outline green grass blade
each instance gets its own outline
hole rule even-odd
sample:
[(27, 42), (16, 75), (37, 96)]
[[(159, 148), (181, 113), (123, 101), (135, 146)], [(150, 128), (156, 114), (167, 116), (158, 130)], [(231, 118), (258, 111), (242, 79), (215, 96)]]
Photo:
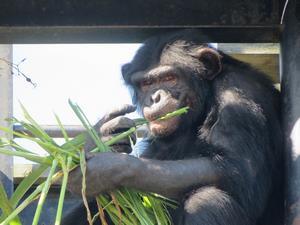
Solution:
[[(0, 126), (0, 130), (1, 130), (6, 133), (17, 136), (17, 137), (26, 139), (36, 143), (40, 145), (46, 143), (47, 143), (33, 137), (29, 137), (31, 136), (18, 132), (14, 131), (13, 130), (6, 127), (4, 127)], [(50, 154), (52, 154), (52, 152), (47, 149), (44, 149)]]
[(63, 208), (63, 207), (65, 196), (67, 185), (69, 173), (71, 167), (72, 161), (72, 157), (68, 157), (67, 160), (67, 165), (62, 167), (63, 169), (63, 178), (61, 188), (58, 205), (57, 210), (56, 218), (55, 221), (55, 225), (60, 225), (62, 216)]
[(1, 130), (7, 133), (15, 135), (21, 138), (25, 138), (26, 139), (34, 142), (38, 144), (39, 145), (50, 154), (55, 155), (56, 155), (58, 151), (60, 153), (64, 153), (67, 155), (69, 155), (78, 160), (79, 160), (79, 157), (75, 154), (71, 152), (61, 148), (57, 145), (54, 143), (50, 142), (46, 142), (30, 136), (17, 132), (14, 131), (6, 127), (4, 127), (0, 126), (0, 130)]
[(149, 123), (146, 119), (142, 118), (136, 118), (138, 119), (133, 119), (133, 120), (135, 124), (135, 126), (139, 126)]
[(136, 127), (131, 127), (131, 128), (124, 132), (110, 139), (109, 141), (105, 142), (105, 144), (109, 146), (127, 137), (131, 134), (135, 132), (136, 132)]
[(52, 165), (52, 158), (50, 157), (46, 157), (38, 156), (34, 154), (22, 152), (9, 150), (0, 148), (0, 153), (2, 154), (14, 156), (22, 157), (31, 161), (36, 162), (40, 164)]
[(151, 196), (148, 196), (149, 201), (152, 206), (152, 209), (156, 219), (156, 224), (159, 225), (170, 225), (168, 217), (165, 214), (165, 207), (164, 209), (163, 204), (159, 204), (161, 203), (156, 199)]
[(35, 120), (31, 117), (29, 113), (24, 106), (20, 103), (20, 105), (22, 109), (24, 116), (34, 127), (35, 129), (39, 130), (40, 133), (46, 141), (53, 143), (54, 143), (53, 139), (49, 136)]
[(38, 129), (34, 126), (31, 124), (29, 124), (23, 121), (19, 121), (19, 122), (24, 129), (29, 133), (29, 137), (30, 136), (40, 139), (41, 141), (50, 142), (54, 144), (55, 143), (53, 139), (50, 141), (49, 136), (45, 136), (45, 132), (40, 130), (41, 129)]
[[(8, 199), (8, 197), (5, 190), (3, 185), (1, 181), (0, 182), (0, 208), (2, 211), (3, 216), (6, 217), (10, 215), (12, 213), (13, 209), (12, 205), (11, 204)], [(18, 216), (17, 216), (11, 220), (9, 224), (12, 225), (21, 225), (21, 222)]]
[[(6, 219), (0, 223), (0, 225), (6, 225), (22, 211), (31, 203), (38, 197), (42, 190), (45, 184), (46, 183), (42, 183), (23, 201), (20, 204)], [(62, 176), (64, 174), (60, 171), (58, 172), (52, 176), (51, 181), (51, 183), (58, 181)]]
[(186, 114), (188, 112), (189, 108), (190, 107), (184, 107), (182, 108), (181, 108), (172, 112), (168, 113), (165, 115), (157, 119), (158, 120), (165, 120), (173, 117), (183, 115), (181, 114)]
[(48, 176), (42, 190), (38, 203), (37, 207), (33, 220), (32, 225), (38, 225), (39, 220), (42, 209), (47, 196), (49, 190), (51, 185), (51, 180), (54, 173), (58, 164), (58, 161), (55, 159), (54, 159)]
[(28, 153), (33, 154), (37, 154), (26, 149), (21, 146), (16, 142), (13, 140), (11, 140), (8, 144), (7, 146), (13, 147), (13, 149), (15, 149), (17, 151)]
[(70, 100), (69, 99), (69, 104), (76, 115), (81, 122), (83, 126), (84, 126), (88, 133), (91, 137), (101, 152), (107, 151), (107, 149), (106, 145), (102, 142), (97, 133), (93, 128), (93, 127), (89, 122), (87, 118), (81, 109), (77, 104), (75, 104)]
[(42, 148), (47, 149), (47, 151), (51, 152), (51, 154), (55, 156), (56, 155), (58, 154), (56, 153), (61, 153), (63, 155), (71, 156), (78, 160), (79, 160), (79, 156), (78, 158), (77, 154), (73, 153), (72, 151), (68, 151), (50, 143), (44, 142), (39, 141), (38, 143)]
[(57, 114), (54, 114), (55, 117), (59, 127), (60, 127), (60, 129), (66, 142), (70, 141), (69, 140), (69, 138), (65, 129), (60, 119)]
[[(113, 203), (110, 204), (108, 200), (102, 195), (101, 195), (97, 197), (98, 201), (102, 204), (101, 205), (105, 206), (104, 208), (111, 218), (115, 219), (116, 223), (114, 224), (118, 224), (118, 213), (119, 213), (117, 209), (116, 208)], [(132, 222), (135, 220), (130, 220), (128, 217), (124, 216), (122, 218), (122, 223), (125, 225), (139, 225), (138, 223)], [(131, 213), (127, 214), (124, 215), (131, 215)]]
[(6, 225), (10, 223), (10, 221), (11, 221), (25, 208), (33, 201), (34, 201), (37, 196), (38, 196), (41, 191), (42, 185), (39, 185), (35, 190), (35, 191), (30, 194), (19, 206), (15, 209), (14, 210), (10, 215), (5, 218), (5, 220), (0, 223), (0, 225)]
[(138, 220), (141, 225), (155, 225), (147, 216), (145, 217), (139, 213), (139, 208), (137, 208), (135, 203), (138, 201), (138, 202), (142, 202), (141, 201), (140, 199), (136, 199), (132, 196), (136, 193), (134, 192), (129, 192), (128, 189), (124, 188), (123, 187), (122, 191), (118, 191), (118, 193), (123, 199), (126, 203), (127, 207), (133, 212), (135, 216)]
[[(136, 126), (104, 143), (101, 140), (98, 134), (90, 123), (82, 110), (78, 105), (73, 103), (69, 99), (69, 104), (87, 131), (83, 134), (79, 135), (72, 139), (68, 135), (58, 116), (54, 115), (61, 130), (65, 140), (64, 144), (60, 146), (56, 144), (52, 138), (48, 136), (41, 126), (37, 124), (29, 114), (26, 109), (22, 106), (25, 118), (30, 122), (18, 121), (34, 136), (12, 131), (11, 129), (0, 127), (0, 129), (6, 132), (31, 141), (35, 142), (48, 152), (52, 156), (46, 157), (42, 157), (38, 155), (31, 153), (16, 143), (11, 142), (5, 143), (1, 143), (0, 150), (5, 154), (16, 155), (29, 158), (34, 161), (35, 160), (46, 164), (41, 166), (47, 168), (54, 158), (62, 164), (63, 172), (59, 172), (60, 176), (64, 175), (61, 190), (60, 198), (58, 206), (56, 221), (56, 225), (59, 225), (62, 212), (69, 169), (73, 162), (78, 165), (80, 163), (83, 174), (83, 196), (85, 188), (85, 158), (83, 148), (87, 135), (91, 136), (97, 146), (97, 151), (109, 151), (108, 146), (113, 144), (119, 140), (129, 136), (131, 133), (136, 132)], [(103, 195), (99, 197), (102, 206), (115, 224), (120, 224), (120, 217), (124, 225), (169, 225), (171, 224), (167, 210), (167, 206), (171, 205), (167, 199), (148, 193), (144, 193), (123, 188), (115, 193), (113, 202), (108, 196)], [(41, 203), (38, 207), (34, 221), (34, 225), (38, 223), (39, 216), (42, 209), (42, 204), (45, 200), (45, 196), (53, 180), (58, 179), (49, 175), (50, 180), (47, 187), (45, 183), (38, 186), (36, 190), (11, 213), (0, 225), (6, 225), (13, 219), (29, 204), (38, 197), (43, 189), (43, 193), (40, 198)], [(40, 168), (35, 174), (30, 174), (28, 180), (24, 181), (24, 185), (20, 185), (20, 189), (14, 200), (13, 197), (9, 203), (13, 202), (16, 206), (23, 195), (42, 173), (45, 168)], [(164, 115), (156, 120), (163, 120), (186, 113), (188, 108), (186, 107)], [(135, 119), (135, 125), (138, 126), (148, 123), (145, 119)], [(14, 146), (17, 151), (9, 151), (1, 148), (9, 145)], [(93, 222), (90, 214), (89, 219), (90, 224)], [(68, 166), (65, 161), (68, 156)], [(18, 122), (16, 119), (11, 122)], [(46, 159), (46, 163), (41, 159)], [(122, 211), (122, 217), (119, 216)]]
[(83, 133), (78, 135), (77, 136), (61, 145), (60, 148), (65, 149), (69, 149), (74, 147), (78, 148), (77, 149), (82, 147), (84, 144), (86, 140), (86, 135), (87, 134)]
[(29, 189), (47, 169), (50, 166), (41, 164), (38, 168), (33, 170), (31, 173), (26, 176), (18, 186), (14, 192), (10, 200), (11, 205), (15, 208), (18, 204), (21, 199)]

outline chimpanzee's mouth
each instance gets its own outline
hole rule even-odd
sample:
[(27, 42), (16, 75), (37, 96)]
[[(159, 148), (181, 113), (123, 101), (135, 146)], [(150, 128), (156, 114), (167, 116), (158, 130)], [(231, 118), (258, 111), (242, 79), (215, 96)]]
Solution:
[(159, 121), (159, 117), (160, 118), (166, 114), (158, 113), (153, 113), (146, 116), (145, 114), (146, 121), (147, 119), (150, 123), (151, 122)]
[(162, 120), (159, 120), (159, 119), (167, 114), (172, 112), (178, 109), (179, 107), (177, 105), (173, 104), (171, 106), (171, 104), (164, 107), (160, 107), (159, 109), (154, 109), (154, 110), (149, 107), (145, 107), (144, 110), (144, 115), (145, 119), (149, 121), (150, 122), (158, 122)]

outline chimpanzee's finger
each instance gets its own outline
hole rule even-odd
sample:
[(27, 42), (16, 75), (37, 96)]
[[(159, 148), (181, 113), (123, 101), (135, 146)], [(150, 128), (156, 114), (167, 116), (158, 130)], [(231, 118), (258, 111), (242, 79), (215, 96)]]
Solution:
[(111, 112), (104, 116), (103, 121), (102, 119), (102, 123), (104, 123), (108, 121), (113, 119), (113, 118), (121, 116), (135, 111), (136, 110), (136, 106), (128, 104), (126, 104), (118, 108), (111, 111)]
[[(124, 139), (119, 140), (112, 145), (120, 144), (124, 144), (131, 145), (131, 141), (133, 145), (136, 143), (136, 136), (134, 132), (133, 134), (132, 134), (128, 137), (122, 138)], [(114, 134), (107, 136), (103, 136), (101, 137), (101, 141), (106, 142), (119, 135), (120, 134)]]
[(134, 121), (126, 117), (120, 116), (115, 118), (114, 118), (105, 123), (101, 126), (99, 131), (102, 136), (107, 136), (113, 134), (121, 133), (128, 130), (130, 128), (135, 126), (135, 125)]

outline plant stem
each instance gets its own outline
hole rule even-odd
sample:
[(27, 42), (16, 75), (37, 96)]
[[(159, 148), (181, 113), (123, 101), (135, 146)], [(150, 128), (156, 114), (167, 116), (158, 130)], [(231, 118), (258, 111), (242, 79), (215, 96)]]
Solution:
[(108, 224), (105, 218), (104, 210), (100, 201), (99, 198), (96, 198), (97, 208), (98, 206), (98, 212), (101, 223), (101, 225), (108, 225)]
[[(3, 185), (1, 181), (0, 182), (0, 208), (2, 211), (3, 216), (4, 214), (4, 218), (8, 216), (13, 211), (12, 208), (12, 207), (8, 199), (8, 197), (6, 193)], [(21, 223), (18, 217), (15, 217), (14, 219), (10, 221), (10, 225), (21, 225)]]
[(29, 189), (36, 181), (46, 170), (49, 166), (47, 165), (41, 164), (38, 168), (34, 170), (24, 178), (17, 188), (14, 192), (10, 200), (10, 202), (13, 208), (15, 208), (18, 204), (21, 199), (24, 195)]
[(69, 173), (71, 167), (72, 161), (72, 157), (69, 156), (67, 159), (67, 165), (62, 167), (63, 169), (63, 174), (64, 174), (62, 182), (61, 188), (58, 205), (57, 210), (56, 218), (55, 221), (55, 225), (60, 225), (62, 216), (63, 207), (66, 190)]
[(69, 138), (67, 133), (59, 117), (57, 116), (59, 115), (54, 114), (57, 122), (59, 126), (65, 140), (67, 143), (69, 140)]
[(73, 110), (74, 112), (81, 122), (99, 149), (101, 149), (101, 151), (105, 151), (106, 147), (103, 142), (102, 142), (98, 136), (97, 132), (94, 130), (92, 126), (89, 122), (87, 118), (81, 109), (77, 104), (74, 104), (69, 98), (69, 104)]
[[(139, 126), (149, 123), (148, 121), (142, 118), (134, 120), (136, 125), (137, 126), (133, 127), (132, 127), (126, 131), (116, 136), (105, 142), (105, 146), (109, 146), (124, 138), (128, 137), (131, 134), (135, 132), (137, 128), (136, 127)], [(184, 107), (179, 109), (174, 111), (175, 112), (168, 113), (165, 115), (157, 119), (157, 121), (162, 120), (166, 120), (171, 118), (177, 116), (187, 113), (189, 107)], [(96, 149), (94, 149), (90, 152), (99, 152), (99, 150), (97, 147)]]
[(34, 154), (22, 152), (16, 151), (11, 150), (3, 149), (0, 148), (0, 153), (7, 155), (16, 156), (24, 158), (34, 162), (36, 162), (40, 164), (45, 164), (51, 166), (52, 164), (52, 157), (44, 157), (38, 156)]
[[(105, 145), (108, 146), (109, 146), (117, 142), (118, 141), (123, 139), (127, 137), (131, 134), (135, 132), (136, 131), (136, 127), (131, 127), (130, 129), (116, 136), (105, 142)], [(99, 148), (96, 148), (91, 151), (93, 153), (100, 152)]]
[(130, 129), (122, 133), (121, 134), (111, 138), (111, 139), (104, 143), (108, 146), (109, 146), (117, 142), (122, 139), (123, 139), (127, 137), (131, 134), (135, 132), (137, 128), (135, 127), (131, 127)]
[(73, 157), (79, 160), (79, 157), (73, 153), (69, 151), (65, 151), (65, 150), (58, 147), (49, 142), (45, 142), (29, 136), (27, 135), (21, 134), (23, 133), (16, 132), (6, 127), (4, 127), (0, 126), (0, 130), (1, 130), (7, 133), (15, 135), (21, 138), (25, 138), (26, 139), (34, 142), (38, 144), (45, 150), (50, 154), (57, 153), (57, 152), (64, 153)]
[[(36, 199), (41, 192), (45, 184), (46, 183), (42, 183), (17, 207), (4, 221), (0, 223), (0, 225), (6, 225), (14, 218), (25, 208), (33, 201)], [(52, 183), (58, 180), (63, 174), (60, 170), (59, 172), (58, 172), (52, 176), (51, 183)]]
[(88, 201), (86, 195), (86, 162), (85, 153), (83, 149), (81, 152), (80, 150), (80, 167), (82, 174), (82, 188), (81, 193), (84, 205), (86, 209), (87, 214), (87, 218), (89, 225), (93, 225), (91, 212), (90, 211)]
[(50, 170), (49, 174), (45, 183), (43, 186), (42, 192), (40, 196), (40, 198), (38, 202), (37, 208), (33, 219), (32, 225), (37, 225), (39, 220), (42, 209), (46, 198), (50, 187), (51, 185), (51, 179), (54, 173), (58, 163), (57, 159), (54, 159), (52, 163), (52, 166)]

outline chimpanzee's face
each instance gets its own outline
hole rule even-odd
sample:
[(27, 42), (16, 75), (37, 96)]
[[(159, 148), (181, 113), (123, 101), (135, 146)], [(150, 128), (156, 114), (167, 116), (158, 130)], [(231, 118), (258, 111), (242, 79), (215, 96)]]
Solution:
[[(183, 125), (191, 124), (204, 110), (204, 105), (208, 90), (208, 80), (212, 79), (215, 74), (219, 72), (219, 56), (217, 52), (209, 48), (201, 46), (189, 46), (184, 42), (178, 41), (164, 47), (159, 56), (154, 61), (152, 53), (150, 48), (142, 47), (144, 54), (148, 54), (148, 58), (144, 59), (135, 58), (131, 63), (125, 65), (122, 70), (125, 81), (134, 89), (135, 99), (143, 115), (149, 122), (149, 127), (151, 134), (157, 137), (163, 137), (171, 135)], [(186, 106), (190, 107), (189, 113), (186, 116), (174, 117), (170, 119), (157, 121), (156, 119), (168, 113)], [(144, 62), (147, 66), (140, 65)]]
[(140, 104), (141, 111), (144, 116), (149, 122), (149, 129), (154, 136), (167, 136), (173, 133), (178, 127), (180, 123), (180, 117), (176, 117), (166, 120), (155, 121), (158, 118), (170, 112), (172, 112), (182, 107), (187, 106), (192, 107), (194, 94), (184, 80), (180, 73), (180, 70), (175, 68), (174, 66), (166, 65), (161, 65), (147, 70), (134, 73), (131, 78), (133, 84), (136, 88), (138, 101)]

